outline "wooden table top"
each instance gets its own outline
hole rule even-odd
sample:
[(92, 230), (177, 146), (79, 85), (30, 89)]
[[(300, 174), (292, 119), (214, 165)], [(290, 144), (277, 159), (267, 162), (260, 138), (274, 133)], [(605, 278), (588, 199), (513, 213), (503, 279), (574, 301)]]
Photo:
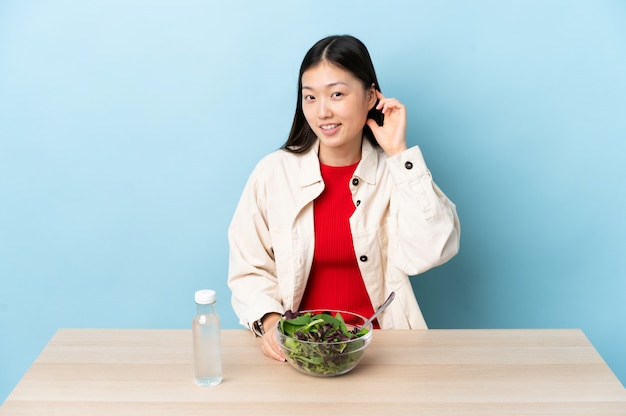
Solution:
[(357, 368), (346, 375), (330, 378), (318, 378), (299, 373), (288, 364), (264, 357), (255, 338), (246, 330), (222, 330), (223, 382), (215, 387), (198, 387), (193, 383), (191, 330), (61, 329), (55, 335), (1, 407), (0, 416), (77, 415), (83, 416), (166, 415), (418, 415), (626, 415), (626, 391), (582, 332), (576, 329), (554, 330), (377, 330), (363, 359)]

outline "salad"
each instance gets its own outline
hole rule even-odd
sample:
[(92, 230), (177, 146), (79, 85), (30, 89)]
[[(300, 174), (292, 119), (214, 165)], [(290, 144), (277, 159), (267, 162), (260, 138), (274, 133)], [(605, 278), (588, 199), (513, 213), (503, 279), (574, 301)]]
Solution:
[(363, 337), (371, 332), (366, 328), (360, 328), (349, 329), (339, 311), (334, 316), (327, 312), (311, 312), (295, 313), (287, 310), (278, 323), (279, 341), (284, 347), (287, 359), (295, 366), (304, 372), (319, 375), (337, 375), (345, 373), (354, 367), (364, 353), (364, 347), (368, 344), (370, 337)]

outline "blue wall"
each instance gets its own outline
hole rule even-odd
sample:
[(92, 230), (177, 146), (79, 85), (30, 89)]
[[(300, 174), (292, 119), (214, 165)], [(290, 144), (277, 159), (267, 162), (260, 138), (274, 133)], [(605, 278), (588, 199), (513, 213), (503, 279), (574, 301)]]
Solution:
[(228, 300), (226, 229), (245, 180), (258, 159), (284, 142), (295, 106), (297, 71), (304, 52), (318, 39), (329, 34), (352, 33), (369, 46), (384, 93), (408, 104), (410, 142), (421, 146), (437, 182), (457, 204), (463, 229), (461, 253), (449, 263), (412, 280), (430, 327), (581, 327), (622, 382), (626, 383), (626, 242), (626, 162), (626, 3), (619, 1), (407, 1), (402, 2), (324, 1), (220, 2), (192, 1), (39, 1), (5, 0), (0, 3), (0, 402), (4, 399), (59, 327), (189, 327), (194, 310), (193, 290), (206, 287), (216, 289), (224, 328), (239, 327)]

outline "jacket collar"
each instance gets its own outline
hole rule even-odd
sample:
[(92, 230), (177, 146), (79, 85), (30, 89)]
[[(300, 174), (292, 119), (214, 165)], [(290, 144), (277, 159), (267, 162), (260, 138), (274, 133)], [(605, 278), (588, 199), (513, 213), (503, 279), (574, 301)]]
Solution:
[[(354, 175), (360, 179), (370, 184), (376, 184), (376, 174), (378, 166), (378, 150), (365, 138), (362, 139), (362, 151), (361, 160), (356, 169)], [(317, 140), (310, 150), (302, 154), (300, 184), (303, 188), (317, 183), (321, 183), (322, 180), (319, 163), (319, 140)]]
[(361, 160), (355, 171), (354, 175), (369, 184), (375, 184), (378, 166), (378, 150), (365, 138), (362, 139), (362, 153)]

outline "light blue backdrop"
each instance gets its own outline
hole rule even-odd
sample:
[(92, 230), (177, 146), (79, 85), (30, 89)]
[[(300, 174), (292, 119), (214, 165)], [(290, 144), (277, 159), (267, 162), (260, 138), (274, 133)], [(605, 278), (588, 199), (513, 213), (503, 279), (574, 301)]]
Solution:
[(348, 32), (361, 38), (371, 50), (383, 92), (408, 104), (410, 144), (420, 144), (437, 182), (457, 205), (463, 229), (460, 255), (447, 264), (412, 280), (430, 327), (581, 327), (622, 382), (626, 382), (626, 189), (626, 3), (621, 1), (298, 1), (51, 1), (5, 0), (0, 3), (0, 402), (4, 400), (55, 331), (62, 327), (188, 328), (194, 311), (193, 292), (199, 288), (216, 288), (224, 328), (239, 327), (228, 300), (226, 228), (245, 181), (257, 160), (283, 143), (290, 126), (296, 95), (297, 72), (303, 54), (319, 37)]

